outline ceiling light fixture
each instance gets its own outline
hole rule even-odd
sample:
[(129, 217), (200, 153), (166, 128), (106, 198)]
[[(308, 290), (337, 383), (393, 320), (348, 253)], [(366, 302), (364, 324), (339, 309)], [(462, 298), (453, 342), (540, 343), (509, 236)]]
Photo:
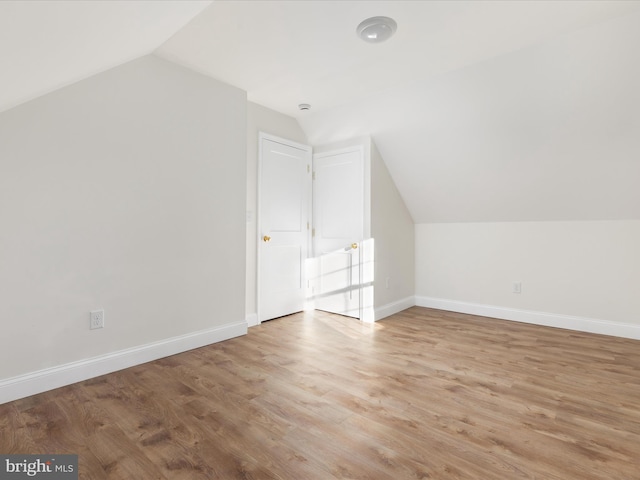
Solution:
[(385, 41), (391, 37), (395, 32), (397, 28), (397, 23), (392, 18), (381, 16), (369, 18), (361, 22), (356, 29), (357, 35), (366, 42), (371, 43), (380, 43)]
[(302, 103), (298, 105), (298, 108), (302, 111), (310, 110), (311, 109), (311, 105), (310, 104)]

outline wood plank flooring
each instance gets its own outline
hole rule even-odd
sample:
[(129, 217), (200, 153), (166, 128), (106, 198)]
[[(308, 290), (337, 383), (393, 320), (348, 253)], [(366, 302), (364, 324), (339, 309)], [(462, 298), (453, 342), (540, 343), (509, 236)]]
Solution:
[(254, 327), (244, 336), (0, 406), (0, 453), (78, 453), (81, 479), (311, 479), (461, 479), (640, 480), (640, 342), (414, 307), (372, 325), (320, 312), (297, 314)]

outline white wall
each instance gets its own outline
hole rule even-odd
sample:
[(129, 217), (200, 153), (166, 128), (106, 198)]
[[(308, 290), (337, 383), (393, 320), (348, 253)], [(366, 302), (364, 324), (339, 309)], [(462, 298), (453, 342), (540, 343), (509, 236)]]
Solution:
[(374, 304), (377, 318), (381, 318), (387, 314), (395, 313), (414, 304), (415, 283), (414, 226), (413, 220), (374, 142), (371, 142), (371, 235), (375, 240)]
[(247, 318), (250, 324), (255, 324), (257, 320), (257, 220), (256, 216), (257, 208), (257, 176), (258, 154), (258, 132), (263, 132), (293, 141), (302, 144), (308, 144), (307, 140), (297, 121), (293, 118), (248, 101), (247, 106), (247, 129), (246, 140), (247, 144), (246, 161), (247, 166), (246, 191), (246, 295), (245, 307)]
[[(421, 305), (552, 325), (562, 327), (640, 338), (640, 296), (637, 291), (640, 284), (640, 220), (623, 221), (551, 222), (475, 223), (453, 224), (416, 224), (416, 287), (417, 303)], [(512, 282), (522, 282), (522, 294), (512, 294)], [(548, 315), (536, 315), (542, 311)]]
[[(2, 330), (0, 337), (0, 388), (3, 379), (142, 346), (181, 337), (181, 345), (199, 343), (198, 332), (214, 333), (233, 326), (222, 337), (243, 333), (245, 293), (245, 246), (229, 239), (245, 238), (246, 164), (246, 93), (149, 55), (113, 69), (0, 114), (0, 319)], [(89, 331), (89, 310), (105, 308), (106, 329)]]
[[(416, 91), (402, 92), (412, 100), (394, 111), (403, 116), (410, 106), (421, 114), (423, 130), (399, 129), (382, 135), (379, 145), (383, 154), (396, 149), (407, 154), (420, 148), (423, 157), (401, 166), (402, 159), (390, 156), (392, 171), (416, 221), (416, 304), (582, 330), (640, 338), (640, 252), (640, 187), (640, 136), (639, 93), (640, 65), (635, 48), (640, 38), (640, 11), (553, 38), (546, 42), (434, 78)], [(513, 282), (522, 281), (522, 294), (511, 293)]]

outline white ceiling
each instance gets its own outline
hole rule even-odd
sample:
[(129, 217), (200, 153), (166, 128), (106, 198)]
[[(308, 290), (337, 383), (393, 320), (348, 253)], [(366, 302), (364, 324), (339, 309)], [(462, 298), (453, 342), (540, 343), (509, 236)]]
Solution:
[[(246, 90), (249, 100), (293, 116), (298, 116), (298, 103), (311, 103), (314, 113), (394, 87), (466, 66), (543, 41), (551, 36), (607, 19), (638, 8), (638, 3), (626, 1), (476, 1), (345, 1), (259, 1), (217, 1), (156, 51), (159, 55)], [(355, 33), (357, 25), (366, 18), (381, 15), (390, 16), (398, 22), (397, 34), (387, 43), (378, 45), (368, 44), (358, 39)]]
[(64, 86), (152, 52), (211, 3), (210, 1), (189, 1), (173, 0), (153, 1), (69, 0), (65, 1), (47, 0), (0, 0), (0, 112), (7, 109)]
[[(640, 177), (640, 126), (638, 122), (640, 74), (637, 51), (640, 41), (640, 2), (636, 1), (276, 1), (90, 1), (0, 2), (0, 110), (6, 108), (150, 52), (246, 90), (250, 100), (298, 118), (311, 143), (316, 145), (357, 135), (372, 135), (416, 222), (441, 221), (506, 221), (640, 218), (640, 194), (633, 181)], [(396, 35), (384, 45), (370, 45), (356, 38), (355, 29), (360, 20), (377, 15), (391, 16), (399, 23)], [(298, 112), (298, 103), (312, 103), (311, 112)]]

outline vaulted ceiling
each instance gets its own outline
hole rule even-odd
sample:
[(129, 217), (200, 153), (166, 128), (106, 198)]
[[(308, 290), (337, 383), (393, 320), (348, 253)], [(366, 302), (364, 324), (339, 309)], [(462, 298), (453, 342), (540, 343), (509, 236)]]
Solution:
[[(640, 219), (640, 95), (637, 87), (640, 83), (640, 2), (636, 1), (217, 1), (44, 1), (0, 1), (0, 111), (150, 52), (248, 91), (248, 99), (297, 118), (312, 144), (317, 145), (360, 135), (371, 135), (382, 154), (416, 222), (453, 222)], [(354, 35), (360, 20), (378, 15), (392, 16), (398, 23), (398, 32), (386, 44), (365, 44)], [(298, 103), (311, 103), (312, 111), (299, 112)]]

